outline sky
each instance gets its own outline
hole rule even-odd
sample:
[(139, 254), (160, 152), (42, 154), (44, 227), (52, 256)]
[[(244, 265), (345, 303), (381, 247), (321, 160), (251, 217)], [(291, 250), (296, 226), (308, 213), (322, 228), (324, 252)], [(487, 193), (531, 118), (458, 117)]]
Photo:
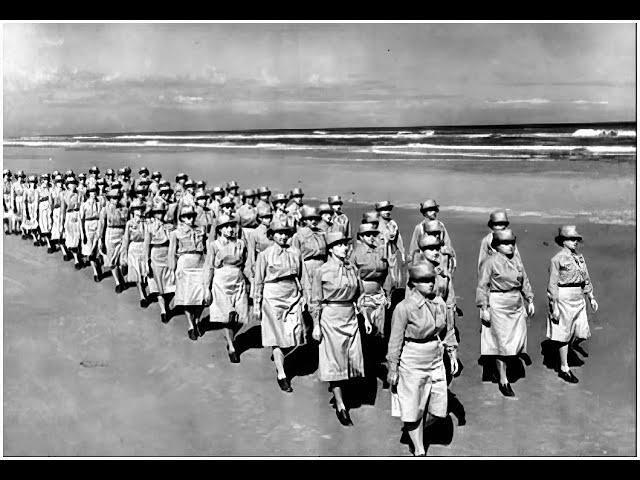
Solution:
[(75, 133), (410, 126), (627, 121), (635, 121), (635, 89), (636, 33), (634, 24), (158, 24), (29, 24), (7, 23), (3, 24), (3, 104), (4, 138), (30, 135)]

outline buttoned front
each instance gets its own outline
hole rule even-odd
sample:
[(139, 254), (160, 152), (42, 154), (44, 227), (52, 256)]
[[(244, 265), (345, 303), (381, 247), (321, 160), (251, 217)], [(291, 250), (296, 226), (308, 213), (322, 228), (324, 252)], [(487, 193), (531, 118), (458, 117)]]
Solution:
[(519, 290), (527, 300), (533, 300), (533, 292), (527, 275), (521, 260), (515, 256), (511, 259), (507, 258), (504, 254), (497, 253), (487, 258), (483, 264), (480, 272), (476, 294), (476, 304), (480, 307), (489, 307), (489, 296), (490, 292), (506, 292)]
[[(493, 240), (493, 232), (489, 232), (482, 240), (481, 242), (478, 259), (478, 273), (482, 265), (488, 256), (495, 255), (496, 251), (491, 245)], [(521, 260), (520, 254), (517, 245), (514, 245), (514, 256)]]
[(547, 289), (550, 299), (557, 300), (558, 296), (558, 287), (567, 286), (581, 286), (583, 293), (591, 293), (593, 289), (585, 260), (582, 254), (572, 253), (568, 248), (564, 247), (551, 259), (549, 270), (550, 275)]
[(302, 256), (303, 260), (320, 257), (326, 258), (327, 252), (325, 236), (321, 231), (314, 231), (308, 227), (302, 227), (292, 236), (291, 245), (299, 250)]
[(381, 284), (385, 281), (388, 271), (389, 265), (384, 250), (384, 246), (371, 247), (362, 242), (358, 242), (351, 255), (350, 261), (358, 268), (360, 278), (365, 281), (374, 281)]

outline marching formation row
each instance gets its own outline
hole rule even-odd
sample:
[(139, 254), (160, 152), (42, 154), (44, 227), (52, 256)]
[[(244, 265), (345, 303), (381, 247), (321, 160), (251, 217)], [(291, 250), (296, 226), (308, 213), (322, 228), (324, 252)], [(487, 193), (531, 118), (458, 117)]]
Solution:
[[(302, 189), (274, 194), (266, 187), (240, 191), (236, 181), (208, 190), (205, 181), (194, 181), (179, 173), (173, 184), (143, 166), (134, 180), (128, 167), (101, 173), (95, 166), (87, 174), (70, 171), (33, 176), (3, 170), (4, 233), (19, 234), (54, 253), (60, 247), (66, 261), (73, 259), (78, 270), (89, 262), (97, 283), (109, 269), (119, 294), (126, 283), (136, 283), (144, 309), (155, 295), (163, 322), (169, 321), (168, 311), (180, 305), (188, 320), (188, 337), (195, 341), (203, 334), (202, 309), (209, 307), (210, 321), (223, 324), (230, 362), (240, 362), (233, 340), (253, 318), (261, 320), (262, 346), (272, 348), (278, 386), (285, 392), (293, 391), (284, 367), (284, 358), (301, 345), (318, 343), (318, 378), (329, 383), (339, 421), (344, 425), (353, 425), (343, 397), (345, 382), (365, 375), (362, 341), (383, 381), (383, 388), (390, 388), (396, 404), (393, 414), (401, 418), (414, 446), (414, 454), (423, 455), (423, 427), (447, 415), (447, 379), (445, 358), (454, 377), (459, 369), (456, 295), (453, 289), (457, 258), (446, 226), (437, 218), (439, 207), (435, 200), (426, 200), (418, 207), (425, 218), (417, 224), (406, 250), (396, 222), (391, 218), (393, 206), (389, 201), (377, 202), (374, 209), (364, 214), (352, 240), (352, 227), (337, 195), (317, 207), (304, 205)], [(476, 298), (482, 324), (481, 354), (496, 362), (499, 390), (506, 396), (515, 395), (506, 375), (506, 360), (527, 350), (527, 316), (534, 316), (533, 293), (504, 210), (492, 212), (488, 224), (491, 230), (480, 244)], [(567, 350), (590, 336), (586, 313), (585, 293), (594, 312), (598, 308), (584, 258), (576, 249), (581, 237), (574, 225), (560, 228), (556, 241), (562, 249), (551, 259), (548, 289), (547, 337), (559, 344), (560, 377), (573, 384), (578, 381), (567, 364)]]

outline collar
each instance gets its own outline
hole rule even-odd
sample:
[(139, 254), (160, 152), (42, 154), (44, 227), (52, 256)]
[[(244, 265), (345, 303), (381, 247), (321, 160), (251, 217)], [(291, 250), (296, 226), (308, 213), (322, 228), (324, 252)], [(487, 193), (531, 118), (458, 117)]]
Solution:
[(329, 258), (327, 259), (327, 263), (333, 264), (334, 266), (341, 267), (347, 267), (349, 264), (346, 257), (345, 256), (345, 261), (342, 261), (338, 259), (332, 255), (329, 255)]
[(416, 290), (411, 288), (411, 292), (409, 298), (419, 307), (417, 308), (422, 308), (425, 304), (427, 300), (423, 295)]

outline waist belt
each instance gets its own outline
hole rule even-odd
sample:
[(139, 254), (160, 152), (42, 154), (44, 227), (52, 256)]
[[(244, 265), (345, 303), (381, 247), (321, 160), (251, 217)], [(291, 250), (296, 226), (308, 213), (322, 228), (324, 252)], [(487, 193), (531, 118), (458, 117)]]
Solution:
[(318, 256), (315, 256), (307, 258), (304, 259), (305, 263), (306, 261), (315, 260), (324, 261), (325, 259), (325, 257), (321, 255), (316, 255)]
[(403, 339), (407, 342), (416, 343), (427, 343), (437, 341), (439, 340), (439, 337), (431, 337), (424, 339), (417, 339), (406, 337)]
[(514, 288), (506, 290), (491, 289), (490, 292), (495, 293), (508, 293), (514, 291), (519, 291), (522, 289), (520, 288)]
[(41, 198), (40, 197), (39, 202), (43, 202), (47, 201), (48, 203), (49, 199), (50, 198)]
[(65, 211), (70, 212), (75, 212), (79, 211), (79, 208), (74, 208), (76, 209), (68, 209)]
[(124, 225), (107, 225), (107, 228), (118, 229), (125, 229), (126, 226)]
[(193, 251), (180, 252), (176, 254), (179, 256), (188, 254), (192, 254), (203, 255), (204, 253), (203, 251), (199, 251), (191, 250)]
[(559, 285), (557, 286), (561, 288), (564, 287), (570, 288), (568, 287), (578, 287), (583, 288), (585, 284), (584, 282), (579, 282), (581, 283), (572, 283), (563, 285)]
[(328, 305), (336, 304), (337, 305), (353, 305), (354, 301), (352, 300), (346, 300), (344, 301), (324, 301), (321, 303)]
[(167, 242), (159, 244), (151, 244), (151, 248), (153, 249), (154, 248), (167, 247), (169, 246), (169, 242), (167, 240)]
[(99, 220), (99, 217), (91, 217), (83, 219), (86, 221), (92, 221), (96, 220), (95, 221)]

